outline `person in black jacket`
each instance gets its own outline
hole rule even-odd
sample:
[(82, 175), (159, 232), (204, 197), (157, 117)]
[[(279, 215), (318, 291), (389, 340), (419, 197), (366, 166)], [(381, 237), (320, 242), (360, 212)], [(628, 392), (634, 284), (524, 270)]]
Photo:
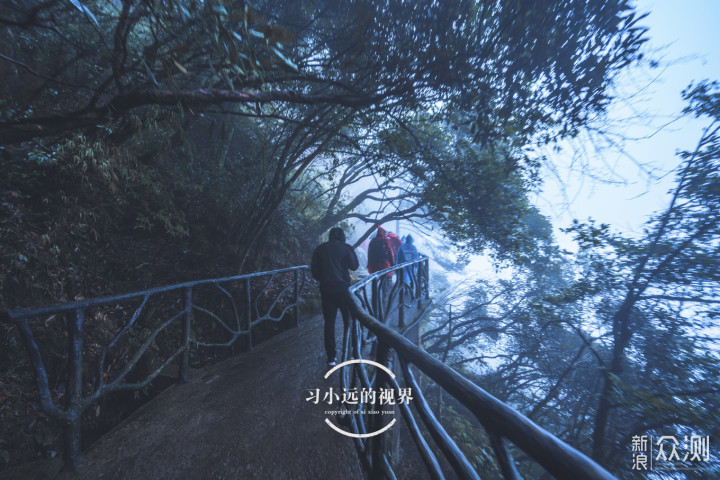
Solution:
[(318, 246), (313, 253), (311, 264), (312, 277), (319, 281), (324, 322), (324, 342), (329, 366), (336, 365), (335, 358), (336, 354), (335, 323), (338, 309), (340, 311), (345, 327), (349, 327), (350, 315), (350, 310), (347, 304), (348, 289), (350, 285), (349, 270), (356, 270), (359, 265), (358, 259), (352, 247), (345, 243), (345, 234), (340, 227), (330, 229), (328, 241)]

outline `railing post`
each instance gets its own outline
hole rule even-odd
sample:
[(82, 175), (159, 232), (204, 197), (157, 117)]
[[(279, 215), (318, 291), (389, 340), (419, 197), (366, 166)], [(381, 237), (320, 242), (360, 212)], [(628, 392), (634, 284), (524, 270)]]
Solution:
[(300, 278), (300, 271), (295, 269), (294, 274), (294, 302), (295, 306), (293, 308), (293, 312), (295, 319), (295, 327), (299, 327), (299, 302), (300, 288), (299, 284)]
[(424, 259), (424, 269), (425, 281), (424, 283), (425, 287), (425, 300), (429, 299), (429, 258)]
[(371, 301), (372, 315), (380, 321), (379, 310), (379, 305), (381, 302), (379, 299), (379, 291), (378, 278), (373, 278), (371, 285)]
[(387, 289), (387, 277), (384, 276), (378, 279), (378, 306), (377, 317), (380, 322), (384, 324), (385, 322), (386, 301)]
[[(253, 306), (250, 277), (245, 276), (230, 277), (183, 283), (126, 294), (73, 302), (62, 305), (18, 310), (0, 310), (0, 322), (14, 324), (19, 330), (34, 371), (35, 380), (40, 406), (47, 417), (55, 421), (62, 430), (64, 467), (75, 471), (81, 462), (82, 438), (82, 414), (92, 404), (104, 398), (108, 393), (141, 384), (148, 385), (160, 370), (154, 372), (144, 380), (133, 385), (128, 383), (125, 377), (134, 372), (137, 364), (159, 333), (170, 327), (172, 335), (179, 334), (179, 338), (169, 339), (173, 348), (172, 356), (163, 362), (163, 368), (171, 363), (178, 366), (177, 378), (179, 382), (188, 382), (192, 326), (195, 310), (202, 311), (201, 305), (193, 305), (193, 285), (213, 284), (219, 287), (220, 283), (246, 280), (248, 332), (249, 346), (252, 350), (252, 336), (253, 316), (259, 316), (258, 305)], [(184, 292), (184, 306), (170, 318), (160, 324), (134, 360), (129, 358), (126, 371), (113, 380), (105, 381), (106, 356), (123, 334), (135, 325), (151, 295), (173, 291), (173, 299), (182, 301)], [(93, 313), (97, 308), (110, 308), (145, 297), (127, 322), (103, 350), (99, 362), (99, 383), (92, 392), (85, 392), (83, 367), (84, 353), (84, 321), (89, 312)], [(47, 314), (60, 315), (66, 325), (67, 359), (61, 366), (65, 372), (62, 379), (66, 394), (56, 403), (50, 388), (47, 371), (29, 323), (31, 319)], [(263, 273), (274, 275), (279, 272), (294, 271), (295, 285), (284, 285), (283, 295), (294, 286), (294, 305), (287, 309), (294, 308), (297, 326), (299, 319), (299, 302), (302, 288), (300, 270), (307, 267), (292, 267)], [(237, 319), (241, 313), (236, 301), (238, 297), (221, 288), (230, 299)], [(282, 301), (285, 306), (286, 297), (278, 297), (275, 302)], [(211, 312), (205, 311), (209, 315), (225, 323)], [(265, 318), (276, 319), (269, 314)], [(175, 330), (180, 322), (180, 331)]]
[(423, 266), (419, 261), (413, 267), (413, 279), (412, 284), (413, 300), (420, 299), (421, 290), (420, 289)]
[(398, 270), (399, 293), (398, 298), (399, 303), (398, 320), (398, 325), (400, 329), (404, 328), (405, 324), (405, 314), (404, 310), (405, 296), (405, 288), (404, 277), (405, 275), (404, 268)]
[(69, 403), (66, 422), (63, 428), (64, 438), (64, 462), (73, 472), (78, 468), (81, 448), (81, 430), (80, 426), (82, 409), (81, 403), (83, 374), (82, 370), (83, 342), (83, 327), (85, 312), (82, 307), (75, 311), (75, 316), (70, 322), (70, 351), (68, 369), (68, 383)]
[(421, 263), (417, 263), (417, 272), (414, 285), (415, 289), (415, 297), (418, 301), (418, 309), (422, 305), (422, 284), (424, 280), (424, 265)]
[[(372, 465), (371, 478), (384, 478), (384, 461), (387, 449), (387, 431), (373, 437), (372, 454)], [(379, 342), (376, 361), (384, 366), (388, 366), (389, 354), (389, 350), (387, 346), (384, 342)], [(374, 387), (377, 393), (380, 388), (386, 388), (391, 384), (387, 378), (387, 373), (381, 369), (377, 369), (376, 378)], [(372, 415), (372, 430), (375, 431), (382, 428), (382, 415)]]
[(245, 283), (246, 291), (247, 311), (248, 333), (248, 348), (251, 352), (253, 350), (252, 331), (253, 324), (252, 311), (252, 302), (251, 285), (250, 278), (247, 278)]
[(188, 287), (186, 290), (185, 303), (185, 311), (184, 320), (182, 328), (181, 340), (183, 348), (178, 379), (180, 383), (188, 383), (190, 343), (190, 337), (191, 323), (193, 315), (192, 306), (192, 287)]
[(507, 480), (518, 480), (521, 478), (516, 468), (511, 455), (506, 446), (502, 437), (499, 436), (496, 432), (488, 430), (487, 433), (504, 477)]

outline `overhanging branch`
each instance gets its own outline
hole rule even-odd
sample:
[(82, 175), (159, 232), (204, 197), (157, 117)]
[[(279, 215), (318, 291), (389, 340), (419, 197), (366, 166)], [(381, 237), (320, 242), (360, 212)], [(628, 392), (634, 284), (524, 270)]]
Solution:
[(298, 104), (333, 104), (358, 109), (381, 103), (384, 99), (392, 94), (358, 96), (333, 94), (304, 94), (285, 90), (263, 91), (245, 91), (214, 89), (174, 90), (150, 89), (119, 94), (105, 104), (95, 107), (89, 107), (71, 112), (54, 114), (46, 116), (37, 116), (0, 123), (0, 144), (16, 144), (33, 138), (54, 136), (73, 129), (91, 127), (109, 120), (119, 115), (137, 108), (150, 105), (175, 106), (191, 107), (227, 103), (253, 103), (262, 104), (275, 101)]

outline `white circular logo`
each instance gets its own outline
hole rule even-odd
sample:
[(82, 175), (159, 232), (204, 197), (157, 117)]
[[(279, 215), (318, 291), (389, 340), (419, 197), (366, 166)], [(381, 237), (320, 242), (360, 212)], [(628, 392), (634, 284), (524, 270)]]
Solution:
[[(391, 422), (379, 430), (373, 432), (362, 434), (357, 434), (345, 431), (332, 423), (328, 417), (324, 420), (332, 429), (341, 434), (353, 438), (366, 438), (378, 435), (388, 430), (395, 424), (396, 420), (394, 417)], [(383, 370), (392, 378), (396, 378), (394, 373), (382, 364), (370, 360), (362, 359), (354, 359), (338, 364), (327, 372), (324, 377), (326, 380), (332, 373), (345, 366), (362, 363), (372, 365)]]

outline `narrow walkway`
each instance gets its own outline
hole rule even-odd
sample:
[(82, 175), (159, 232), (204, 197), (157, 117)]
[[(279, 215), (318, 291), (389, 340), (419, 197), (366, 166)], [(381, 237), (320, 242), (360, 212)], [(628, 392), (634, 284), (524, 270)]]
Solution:
[(62, 473), (58, 479), (254, 479), (366, 479), (352, 440), (333, 431), (324, 423), (324, 407), (306, 401), (308, 390), (318, 388), (323, 391), (337, 383), (322, 379), (326, 371), (322, 334), (322, 319), (316, 316), (302, 319), (299, 327), (282, 333), (256, 347), (254, 351), (239, 355), (214, 366), (195, 371), (187, 384), (172, 386), (103, 437), (84, 454), (82, 467), (76, 474)]

